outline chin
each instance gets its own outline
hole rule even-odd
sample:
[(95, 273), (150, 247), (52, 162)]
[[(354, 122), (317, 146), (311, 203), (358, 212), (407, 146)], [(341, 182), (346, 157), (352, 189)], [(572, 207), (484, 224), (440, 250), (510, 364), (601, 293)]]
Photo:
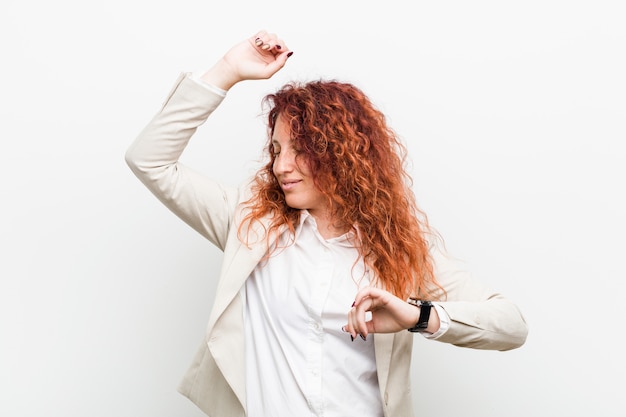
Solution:
[(306, 208), (301, 205), (293, 202), (291, 202), (288, 200), (286, 200), (286, 204), (289, 208), (299, 210)]

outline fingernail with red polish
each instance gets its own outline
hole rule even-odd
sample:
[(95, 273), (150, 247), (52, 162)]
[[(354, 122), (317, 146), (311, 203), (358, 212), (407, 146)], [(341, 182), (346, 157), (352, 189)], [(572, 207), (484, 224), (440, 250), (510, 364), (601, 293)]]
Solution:
[(366, 337), (360, 334), (359, 336), (360, 336), (363, 341), (366, 341)]
[(354, 301), (351, 306), (352, 307), (354, 307), (356, 303), (355, 301)]
[(287, 57), (291, 57), (293, 54), (293, 52), (289, 52), (287, 55)]

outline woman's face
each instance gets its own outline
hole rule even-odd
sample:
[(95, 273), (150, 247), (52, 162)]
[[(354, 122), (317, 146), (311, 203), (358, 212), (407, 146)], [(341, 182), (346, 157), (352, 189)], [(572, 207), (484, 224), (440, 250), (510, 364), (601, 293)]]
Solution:
[(304, 158), (297, 159), (289, 127), (282, 117), (278, 116), (272, 137), (272, 142), (274, 150), (275, 158), (273, 166), (273, 172), (278, 181), (285, 196), (286, 202), (289, 207), (297, 209), (306, 209), (315, 217), (325, 217), (328, 211), (328, 207), (325, 198), (318, 188), (314, 184), (309, 165)]

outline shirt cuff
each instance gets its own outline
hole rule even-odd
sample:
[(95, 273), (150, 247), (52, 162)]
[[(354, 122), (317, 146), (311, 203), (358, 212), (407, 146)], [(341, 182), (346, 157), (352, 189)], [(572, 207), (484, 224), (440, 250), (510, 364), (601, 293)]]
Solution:
[(205, 88), (223, 97), (227, 96), (227, 91), (220, 88), (204, 81), (201, 79), (199, 74), (195, 73), (190, 73), (189, 78)]

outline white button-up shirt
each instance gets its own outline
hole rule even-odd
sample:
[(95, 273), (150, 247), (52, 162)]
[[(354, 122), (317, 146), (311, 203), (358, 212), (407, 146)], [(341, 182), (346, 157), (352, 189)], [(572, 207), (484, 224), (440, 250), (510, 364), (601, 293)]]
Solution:
[(347, 323), (347, 314), (359, 289), (369, 285), (369, 273), (352, 242), (353, 234), (349, 233), (336, 238), (325, 239), (319, 234), (314, 218), (303, 210), (293, 244), (288, 244), (293, 237), (287, 231), (279, 238), (282, 248), (276, 250), (268, 260), (259, 264), (247, 281), (242, 294), (245, 299), (245, 334), (247, 409), (249, 417), (313, 416), (342, 417), (353, 415), (364, 417), (383, 416), (374, 351), (374, 334), (365, 341), (358, 337), (354, 341), (340, 328)]

